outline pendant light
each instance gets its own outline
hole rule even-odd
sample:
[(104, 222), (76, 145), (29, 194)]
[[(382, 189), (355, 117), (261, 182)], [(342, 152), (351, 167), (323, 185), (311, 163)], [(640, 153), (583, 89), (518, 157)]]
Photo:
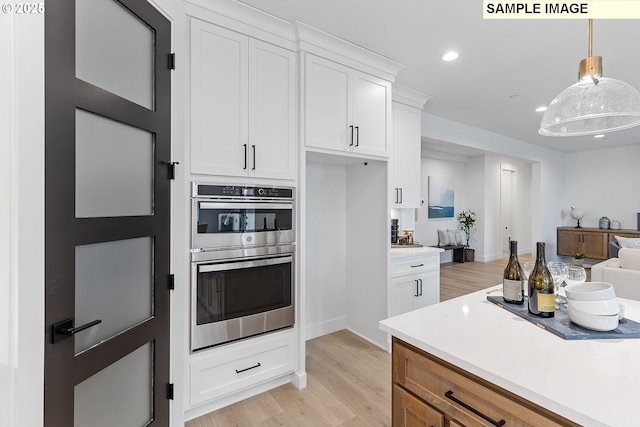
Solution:
[(589, 34), (588, 57), (582, 60), (579, 65), (578, 82), (561, 92), (550, 104), (544, 114), (540, 124), (539, 134), (546, 136), (572, 136), (593, 135), (625, 129), (640, 125), (640, 93), (634, 88), (625, 82), (615, 79), (603, 77), (602, 68), (602, 56), (592, 56), (592, 20), (589, 18)]

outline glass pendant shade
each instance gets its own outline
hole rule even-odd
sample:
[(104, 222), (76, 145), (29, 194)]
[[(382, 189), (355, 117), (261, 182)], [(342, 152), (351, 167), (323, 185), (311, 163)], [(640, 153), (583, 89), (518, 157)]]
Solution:
[(581, 80), (563, 91), (552, 101), (545, 112), (540, 125), (539, 134), (547, 136), (571, 136), (592, 135), (625, 129), (640, 125), (640, 93), (630, 85), (617, 79), (600, 77), (597, 85), (592, 78)]

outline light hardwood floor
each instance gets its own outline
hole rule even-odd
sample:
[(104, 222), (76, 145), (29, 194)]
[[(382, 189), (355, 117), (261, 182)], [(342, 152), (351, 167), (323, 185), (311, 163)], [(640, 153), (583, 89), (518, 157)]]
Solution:
[[(193, 420), (187, 423), (187, 427), (254, 426), (333, 426), (389, 426), (391, 421), (391, 354), (344, 330), (311, 340), (306, 343), (306, 365), (308, 384), (305, 389), (299, 390), (288, 384)], [(506, 258), (492, 262), (454, 263), (441, 266), (441, 302), (446, 300), (501, 283), (503, 270), (507, 262)], [(527, 255), (520, 257), (521, 264), (530, 259)]]

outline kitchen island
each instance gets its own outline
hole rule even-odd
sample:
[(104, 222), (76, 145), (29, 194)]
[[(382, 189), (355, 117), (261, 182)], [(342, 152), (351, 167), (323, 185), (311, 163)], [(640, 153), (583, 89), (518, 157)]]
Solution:
[[(456, 371), (461, 381), (475, 380), (469, 387), (479, 382), (513, 398), (527, 409), (543, 408), (552, 419), (554, 414), (578, 424), (589, 426), (623, 426), (640, 425), (640, 408), (638, 402), (640, 379), (640, 339), (565, 340), (487, 301), (487, 295), (500, 295), (500, 285), (380, 321), (380, 328), (394, 337), (394, 350), (405, 351), (408, 356), (425, 356), (428, 363), (435, 362), (438, 369), (442, 364)], [(431, 382), (430, 373), (416, 368), (406, 369), (408, 386), (401, 388), (395, 380), (404, 367), (397, 364), (410, 359), (397, 357), (394, 353), (394, 405), (398, 404), (395, 397), (408, 389), (407, 398), (414, 407), (416, 402), (427, 401), (427, 411), (445, 411), (444, 406), (457, 410), (461, 406), (443, 398), (449, 403), (439, 406), (440, 400), (429, 401), (430, 392), (421, 396), (422, 382)], [(626, 309), (626, 317), (640, 322), (640, 301), (619, 299)], [(450, 421), (448, 414), (443, 425), (461, 425)]]

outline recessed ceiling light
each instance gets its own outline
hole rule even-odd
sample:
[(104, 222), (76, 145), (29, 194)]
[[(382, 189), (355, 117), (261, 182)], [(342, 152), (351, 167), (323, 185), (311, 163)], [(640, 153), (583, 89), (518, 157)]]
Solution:
[(442, 60), (445, 61), (452, 61), (458, 58), (459, 56), (460, 55), (456, 52), (451, 51), (446, 53), (442, 56)]
[(593, 138), (604, 138), (605, 136), (605, 134), (598, 134), (593, 136), (595, 137)]
[(541, 106), (537, 108), (534, 110), (537, 112), (542, 112), (547, 110), (547, 107), (545, 106)]

